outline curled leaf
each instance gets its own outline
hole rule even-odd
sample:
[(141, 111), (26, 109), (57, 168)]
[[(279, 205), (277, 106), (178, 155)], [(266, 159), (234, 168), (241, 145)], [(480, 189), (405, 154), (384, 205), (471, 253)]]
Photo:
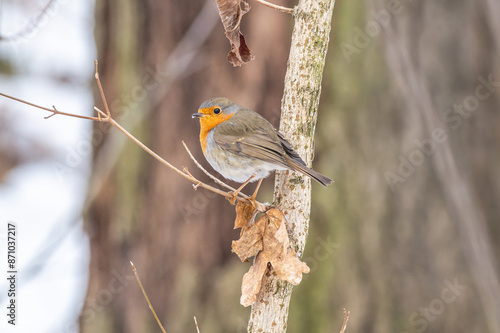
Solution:
[(244, 0), (216, 0), (220, 16), (225, 30), (225, 34), (231, 45), (231, 50), (227, 57), (228, 61), (235, 67), (241, 66), (241, 65), (254, 59), (246, 43), (243, 35), (240, 31), (240, 27), (242, 16), (250, 10), (250, 5)]
[(262, 287), (263, 280), (269, 263), (274, 272), (281, 280), (285, 280), (296, 286), (301, 282), (303, 273), (308, 273), (310, 270), (306, 263), (300, 261), (294, 250), (290, 248), (289, 240), (283, 213), (277, 209), (269, 209), (258, 221), (242, 228), (242, 233), (241, 238), (237, 241), (233, 241), (233, 250), (240, 258), (243, 261), (252, 256), (255, 256), (253, 264), (248, 272), (244, 275), (242, 283), (242, 295), (239, 303), (245, 306), (251, 305), (255, 302)]
[[(281, 280), (285, 280), (296, 286), (301, 282), (303, 273), (309, 273), (310, 270), (306, 263), (300, 261), (295, 252), (290, 246), (288, 235), (284, 221), (284, 217), (281, 211), (277, 210), (272, 210), (268, 216), (270, 220), (270, 225), (277, 229), (273, 234), (273, 237), (263, 242), (267, 245), (272, 243), (274, 255), (270, 258), (270, 262), (276, 274)], [(267, 235), (273, 232), (266, 234)]]
[(236, 217), (234, 227), (234, 229), (246, 227), (255, 215), (257, 212), (255, 207), (250, 202), (246, 201), (238, 201), (237, 205), (236, 206)]
[(254, 261), (248, 272), (243, 276), (242, 285), (242, 294), (240, 300), (240, 304), (246, 307), (251, 305), (255, 302), (260, 291), (262, 287), (263, 278), (267, 269), (267, 262), (263, 256), (257, 256)]
[(241, 261), (245, 261), (249, 258), (257, 255), (263, 248), (263, 237), (266, 226), (266, 222), (265, 218), (261, 218), (249, 227), (243, 228), (240, 239), (232, 242), (232, 251), (237, 254)]

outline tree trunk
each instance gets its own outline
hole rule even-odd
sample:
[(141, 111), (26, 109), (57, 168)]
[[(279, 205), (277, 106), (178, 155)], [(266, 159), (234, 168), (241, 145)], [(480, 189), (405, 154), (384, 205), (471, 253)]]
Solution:
[[(310, 166), (313, 158), (314, 138), (324, 65), (329, 41), (334, 4), (335, 0), (301, 0), (294, 11), (295, 25), (293, 30), (291, 48), (285, 80), (280, 129), (306, 163)], [(274, 201), (285, 215), (292, 246), (300, 257), (302, 256), (309, 227), (311, 200), (311, 179), (295, 172), (277, 172), (275, 183)], [(281, 281), (274, 275), (270, 275), (263, 284), (262, 291), (252, 309), (247, 332), (285, 332), (287, 327), (287, 320), (292, 287), (288, 282)]]

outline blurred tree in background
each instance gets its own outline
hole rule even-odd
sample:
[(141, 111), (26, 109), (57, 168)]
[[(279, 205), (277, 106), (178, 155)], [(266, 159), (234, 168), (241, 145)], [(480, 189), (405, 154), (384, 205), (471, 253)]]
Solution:
[[(304, 258), (312, 269), (292, 297), (288, 332), (331, 332), (341, 325), (343, 306), (352, 312), (348, 330), (355, 332), (441, 332), (446, 331), (499, 332), (500, 311), (498, 281), (500, 194), (500, 132), (499, 3), (492, 1), (391, 1), (339, 2), (336, 7), (318, 122), (314, 168), (337, 181), (328, 189), (314, 186), (311, 228)], [(129, 259), (135, 262), (152, 303), (168, 332), (194, 331), (192, 316), (196, 315), (203, 333), (245, 331), (249, 311), (239, 305), (241, 277), (248, 267), (230, 253), (230, 243), (239, 234), (231, 229), (235, 210), (226, 201), (201, 189), (194, 191), (192, 186), (110, 130), (97, 124), (94, 132), (106, 138), (95, 152), (94, 171), (85, 215), (92, 253), (89, 292), (81, 318), (82, 332), (154, 332), (159, 331), (128, 266)], [(292, 22), (289, 16), (255, 4), (243, 23), (243, 31), (256, 59), (241, 68), (233, 68), (225, 59), (229, 47), (215, 9), (203, 11), (204, 1), (96, 1), (96, 36), (102, 79), (107, 98), (118, 121), (175, 166), (188, 166), (191, 172), (198, 173), (181, 145), (183, 139), (203, 163), (198, 141), (198, 123), (189, 118), (202, 101), (212, 96), (226, 96), (261, 113), (277, 126)], [(208, 38), (195, 48), (178, 48), (190, 40), (208, 33)], [(126, 289), (109, 293), (111, 280), (121, 278)], [(189, 60), (189, 66), (180, 74), (173, 71)], [(270, 187), (259, 194), (270, 198)]]

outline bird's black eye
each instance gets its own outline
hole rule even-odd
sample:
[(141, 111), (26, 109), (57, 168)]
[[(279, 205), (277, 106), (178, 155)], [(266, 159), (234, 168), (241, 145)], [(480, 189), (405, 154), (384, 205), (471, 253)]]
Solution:
[(213, 110), (214, 114), (218, 114), (222, 111), (221, 110), (220, 108), (216, 108)]

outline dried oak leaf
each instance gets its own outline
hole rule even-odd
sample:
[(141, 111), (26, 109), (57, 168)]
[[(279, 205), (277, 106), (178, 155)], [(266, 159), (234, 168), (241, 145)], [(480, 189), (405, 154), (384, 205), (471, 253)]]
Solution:
[[(243, 253), (246, 260), (251, 254), (258, 252), (250, 269), (243, 277), (242, 286), (242, 295), (239, 302), (244, 306), (249, 306), (255, 302), (262, 286), (262, 282), (268, 267), (268, 263), (270, 263), (276, 274), (281, 280), (285, 280), (295, 285), (299, 284), (302, 278), (302, 274), (310, 271), (309, 267), (298, 259), (295, 252), (290, 246), (283, 213), (276, 209), (270, 209), (258, 221), (251, 225), (244, 228), (245, 229), (240, 240), (233, 242), (233, 251), (236, 252), (234, 248), (236, 242), (238, 245), (238, 254), (241, 260), (243, 260), (239, 253)], [(262, 244), (261, 250), (259, 251), (260, 244)]]
[(234, 67), (242, 66), (241, 65), (254, 59), (249, 48), (246, 44), (244, 36), (240, 31), (240, 27), (242, 16), (250, 10), (250, 5), (244, 0), (216, 0), (220, 16), (225, 30), (225, 34), (231, 45), (231, 50), (228, 54), (227, 59)]

